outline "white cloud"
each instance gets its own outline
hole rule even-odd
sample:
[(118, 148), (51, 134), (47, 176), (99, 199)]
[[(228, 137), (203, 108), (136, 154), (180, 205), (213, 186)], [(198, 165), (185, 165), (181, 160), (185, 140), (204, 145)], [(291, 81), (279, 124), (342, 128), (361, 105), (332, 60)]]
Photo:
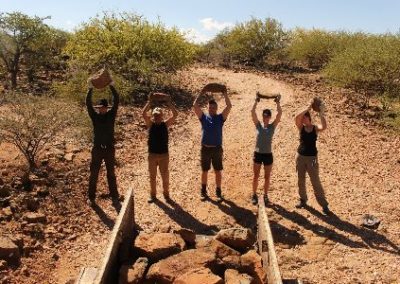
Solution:
[(233, 25), (233, 24), (229, 22), (219, 22), (216, 20), (212, 18), (203, 18), (205, 19), (201, 19), (200, 22), (205, 30), (213, 30), (220, 31), (226, 28), (234, 26)]
[(181, 31), (184, 33), (187, 40), (197, 44), (202, 43), (204, 43), (208, 41), (213, 37), (202, 33), (194, 28), (189, 28), (191, 29), (185, 29)]

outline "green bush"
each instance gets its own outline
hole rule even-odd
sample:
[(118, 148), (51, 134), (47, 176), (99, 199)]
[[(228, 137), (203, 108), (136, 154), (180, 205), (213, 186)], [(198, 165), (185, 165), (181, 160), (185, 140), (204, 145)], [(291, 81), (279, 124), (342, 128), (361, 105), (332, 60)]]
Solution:
[(231, 29), (227, 29), (221, 32), (210, 42), (203, 47), (203, 53), (207, 56), (207, 60), (211, 59), (215, 59), (224, 64), (236, 63), (254, 66), (263, 66), (269, 55), (275, 51), (283, 48), (286, 43), (286, 33), (283, 29), (281, 23), (274, 19), (268, 18), (264, 20), (254, 18), (246, 22), (238, 24)]
[(400, 89), (400, 36), (387, 34), (385, 35), (371, 35), (355, 42), (347, 48), (334, 56), (324, 70), (324, 74), (330, 81), (339, 86), (352, 88), (366, 94), (366, 106), (368, 103), (368, 97), (372, 94), (387, 95), (390, 97), (398, 97)]
[[(73, 73), (73, 76), (85, 76), (93, 73), (105, 65), (111, 70), (112, 74), (121, 81), (128, 91), (139, 86), (146, 87), (150, 89), (158, 87), (163, 84), (165, 77), (190, 64), (194, 58), (196, 47), (185, 40), (183, 34), (174, 28), (168, 29), (159, 22), (151, 23), (139, 16), (125, 13), (121, 14), (105, 14), (101, 17), (97, 17), (84, 24), (73, 34), (64, 51), (70, 58), (69, 64), (72, 70), (79, 70)], [(74, 93), (78, 90), (83, 91), (83, 78), (71, 78), (69, 84)], [(77, 85), (75, 87), (71, 86), (75, 81)]]
[(290, 43), (286, 49), (289, 59), (313, 69), (320, 69), (330, 62), (332, 57), (341, 52), (350, 46), (366, 37), (366, 35), (362, 33), (348, 33), (343, 31), (339, 32), (331, 32), (318, 29), (307, 30), (301, 29), (296, 29), (290, 33)]

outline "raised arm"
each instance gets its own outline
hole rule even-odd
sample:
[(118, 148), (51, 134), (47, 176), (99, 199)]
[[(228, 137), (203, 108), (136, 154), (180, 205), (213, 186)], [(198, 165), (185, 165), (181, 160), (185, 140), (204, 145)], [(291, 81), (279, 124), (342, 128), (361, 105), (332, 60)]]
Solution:
[(93, 86), (90, 80), (88, 80), (88, 91), (86, 97), (86, 105), (88, 112), (89, 115), (91, 119), (93, 119), (95, 115), (96, 112), (95, 111), (92, 102)]
[(111, 81), (110, 85), (109, 86), (112, 93), (112, 97), (113, 103), (112, 107), (110, 111), (111, 112), (115, 115), (116, 115), (119, 105), (120, 100), (120, 96), (116, 89), (115, 90), (114, 81)]
[(254, 125), (256, 125), (260, 123), (257, 116), (256, 112), (256, 108), (258, 103), (260, 100), (259, 98), (256, 98), (251, 111), (252, 118)]
[(311, 102), (308, 107), (301, 112), (296, 115), (295, 119), (295, 123), (299, 130), (301, 129), (303, 125), (302, 121), (303, 119), (303, 115), (304, 117), (305, 113), (310, 111), (312, 107), (311, 106)]
[(232, 105), (229, 97), (226, 90), (225, 92), (224, 90), (223, 94), (225, 101), (226, 106), (222, 113), (222, 114), (224, 121), (226, 120), (232, 108)]
[(178, 115), (178, 112), (176, 108), (173, 104), (171, 100), (171, 97), (169, 97), (167, 104), (169, 108), (170, 108), (172, 112), (172, 116), (166, 121), (167, 126), (170, 127), (175, 121)]
[(150, 94), (147, 102), (142, 111), (142, 116), (146, 124), (147, 128), (150, 128), (152, 121), (151, 123), (151, 118), (148, 113), (150, 109), (151, 100), (152, 96), (152, 94)]
[(317, 125), (317, 131), (320, 132), (324, 131), (327, 127), (327, 124), (325, 116), (325, 108), (324, 104), (321, 104), (320, 109), (319, 115), (321, 122), (321, 124), (319, 125)]
[(203, 114), (203, 112), (200, 106), (198, 101), (201, 95), (203, 95), (203, 92), (200, 92), (200, 93), (196, 98), (193, 104), (193, 109), (196, 115), (200, 120)]
[(277, 114), (275, 119), (273, 123), (274, 127), (275, 128), (276, 128), (280, 121), (282, 116), (282, 109), (280, 103), (280, 96), (275, 99), (275, 100), (277, 107)]

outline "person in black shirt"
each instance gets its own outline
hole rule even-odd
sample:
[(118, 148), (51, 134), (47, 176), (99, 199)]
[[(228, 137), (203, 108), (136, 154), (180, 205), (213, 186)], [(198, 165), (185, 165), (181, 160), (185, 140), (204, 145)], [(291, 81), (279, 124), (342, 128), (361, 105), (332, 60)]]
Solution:
[(107, 99), (101, 99), (96, 107), (98, 111), (97, 113), (92, 103), (93, 86), (90, 79), (88, 82), (89, 88), (86, 98), (86, 106), (93, 125), (94, 133), (94, 138), (92, 152), (92, 158), (90, 168), (89, 188), (88, 192), (90, 205), (93, 206), (95, 201), (97, 182), (102, 161), (104, 160), (107, 172), (107, 177), (110, 194), (114, 204), (119, 202), (119, 194), (117, 189), (117, 185), (115, 173), (115, 163), (114, 130), (114, 126), (119, 104), (119, 95), (114, 86), (113, 82), (110, 83), (110, 88), (113, 98), (113, 106), (108, 111), (108, 103)]
[(300, 199), (300, 203), (295, 207), (299, 208), (303, 208), (307, 206), (306, 181), (306, 172), (309, 175), (317, 201), (323, 209), (323, 212), (327, 215), (331, 214), (319, 176), (319, 167), (317, 153), (318, 153), (316, 145), (318, 134), (326, 129), (327, 125), (324, 113), (324, 106), (321, 104), (319, 115), (321, 122), (320, 126), (312, 124), (310, 112), (312, 108), (312, 101), (308, 108), (297, 115), (295, 119), (295, 123), (299, 131), (300, 137), (300, 144), (297, 151), (298, 153), (296, 161), (296, 168), (298, 175), (298, 184)]
[[(156, 198), (156, 184), (157, 168), (159, 168), (163, 185), (163, 194), (166, 201), (170, 202), (169, 187), (169, 161), (168, 140), (169, 138), (168, 133), (168, 129), (175, 121), (178, 114), (177, 110), (172, 104), (170, 96), (159, 93), (150, 94), (148, 101), (143, 109), (142, 114), (148, 130), (148, 161), (150, 181), (150, 196), (147, 202), (152, 203)], [(165, 121), (164, 118), (162, 108), (156, 107), (152, 110), (152, 116), (149, 115), (150, 106), (155, 96), (167, 98), (167, 105), (171, 110), (173, 115)]]

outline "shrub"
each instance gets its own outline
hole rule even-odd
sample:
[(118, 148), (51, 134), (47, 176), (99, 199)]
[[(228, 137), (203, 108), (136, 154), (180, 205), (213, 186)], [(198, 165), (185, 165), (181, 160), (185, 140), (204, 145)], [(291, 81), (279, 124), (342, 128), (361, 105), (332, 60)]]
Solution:
[(343, 51), (334, 56), (324, 70), (324, 73), (329, 80), (335, 84), (340, 86), (352, 88), (365, 94), (365, 105), (368, 105), (369, 96), (373, 94), (386, 95), (393, 97), (399, 96), (400, 86), (400, 36), (387, 34), (385, 35), (371, 35), (354, 43)]
[(6, 98), (7, 105), (0, 110), (0, 134), (2, 141), (14, 144), (21, 152), (24, 156), (28, 164), (30, 172), (34, 170), (38, 167), (36, 161), (38, 156), (45, 147), (47, 145), (55, 140), (61, 132), (66, 132), (73, 129), (77, 126), (82, 124), (81, 114), (81, 110), (72, 104), (63, 102), (61, 100), (44, 96), (40, 97), (28, 95), (22, 96), (17, 96), (13, 95)]

